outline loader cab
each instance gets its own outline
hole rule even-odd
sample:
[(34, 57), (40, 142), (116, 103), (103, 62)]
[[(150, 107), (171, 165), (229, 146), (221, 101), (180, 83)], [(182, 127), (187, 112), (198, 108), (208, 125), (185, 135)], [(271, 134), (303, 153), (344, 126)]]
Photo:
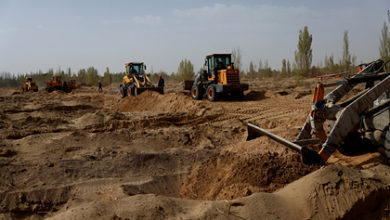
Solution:
[(142, 63), (126, 63), (125, 65), (126, 71), (126, 75), (134, 75), (139, 76), (144, 74), (144, 69), (146, 69), (145, 65)]
[(212, 54), (206, 56), (205, 64), (209, 74), (209, 77), (215, 73), (213, 72), (219, 71), (217, 70), (227, 69), (228, 66), (232, 66), (231, 59), (231, 54)]
[(55, 78), (55, 82), (57, 83), (61, 83), (62, 81), (62, 75), (56, 75)]

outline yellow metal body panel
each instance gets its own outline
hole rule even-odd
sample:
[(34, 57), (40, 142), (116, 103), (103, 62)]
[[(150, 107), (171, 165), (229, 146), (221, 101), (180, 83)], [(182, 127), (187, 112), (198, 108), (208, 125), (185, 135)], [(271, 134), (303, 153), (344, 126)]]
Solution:
[[(235, 83), (240, 83), (239, 72), (238, 70), (235, 70), (230, 66), (229, 65), (227, 69), (218, 70), (217, 72), (218, 76), (218, 81), (217, 83), (221, 85), (225, 85)], [(214, 80), (214, 78), (208, 78), (209, 82), (210, 81)]]
[(31, 90), (35, 90), (38, 89), (38, 88), (35, 82), (33, 82), (29, 80), (27, 81), (26, 81), (22, 84), (22, 88), (26, 90), (27, 91)]
[(62, 87), (62, 77), (61, 75), (57, 75), (54, 77), (54, 81), (50, 80), (47, 83), (47, 88), (60, 87)]

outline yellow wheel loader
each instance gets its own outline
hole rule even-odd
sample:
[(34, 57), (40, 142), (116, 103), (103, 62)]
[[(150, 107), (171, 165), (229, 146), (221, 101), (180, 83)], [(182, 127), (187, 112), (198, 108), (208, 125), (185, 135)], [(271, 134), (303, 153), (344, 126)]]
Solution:
[(155, 87), (151, 82), (147, 74), (145, 73), (146, 67), (143, 62), (130, 62), (125, 64), (125, 75), (123, 78), (122, 83), (118, 88), (119, 93), (122, 99), (123, 98), (127, 96), (136, 96), (147, 90), (155, 91), (160, 93), (161, 94), (165, 93), (164, 92), (164, 88), (162, 87)]
[(23, 82), (21, 86), (23, 92), (24, 91), (32, 91), (36, 92), (38, 91), (38, 87), (35, 82), (33, 82), (31, 77), (26, 77), (25, 81)]
[(196, 100), (202, 99), (205, 93), (207, 98), (210, 101), (215, 101), (225, 95), (231, 95), (238, 99), (241, 99), (243, 95), (243, 91), (248, 90), (248, 84), (240, 83), (239, 71), (235, 69), (231, 60), (231, 54), (212, 54), (206, 56), (204, 67), (204, 71), (196, 75), (195, 80), (185, 80), (183, 83), (183, 90), (190, 90), (192, 98)]
[(77, 88), (75, 80), (65, 81), (62, 80), (62, 75), (56, 75), (54, 76), (54, 80), (52, 79), (50, 79), (47, 83), (46, 91), (51, 92), (57, 90), (63, 91), (69, 93), (67, 92), (71, 92), (72, 90)]

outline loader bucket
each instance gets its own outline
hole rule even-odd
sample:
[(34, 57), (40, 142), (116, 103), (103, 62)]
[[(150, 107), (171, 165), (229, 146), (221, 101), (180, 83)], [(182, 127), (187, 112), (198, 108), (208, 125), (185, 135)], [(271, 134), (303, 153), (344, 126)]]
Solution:
[(319, 164), (323, 163), (323, 162), (320, 156), (317, 152), (310, 149), (303, 145), (309, 145), (316, 144), (320, 143), (320, 140), (316, 138), (317, 139), (310, 139), (300, 140), (293, 142), (287, 140), (262, 128), (259, 127), (249, 122), (247, 123), (248, 133), (247, 141), (250, 140), (254, 139), (263, 135), (265, 135), (279, 143), (301, 154), (302, 160), (303, 163), (308, 164)]
[(249, 123), (247, 125), (247, 137), (246, 141), (249, 141), (257, 138), (261, 136), (262, 136), (262, 134), (252, 126), (250, 126), (248, 125)]
[(268, 131), (253, 124), (249, 122), (247, 123), (248, 133), (247, 141), (262, 136), (260, 135), (265, 135), (279, 143), (280, 143), (291, 149), (300, 153), (301, 153), (302, 150), (302, 146), (300, 146), (281, 137)]
[(182, 86), (184, 91), (187, 90), (191, 90), (192, 87), (194, 83), (194, 80), (185, 80), (182, 82)]

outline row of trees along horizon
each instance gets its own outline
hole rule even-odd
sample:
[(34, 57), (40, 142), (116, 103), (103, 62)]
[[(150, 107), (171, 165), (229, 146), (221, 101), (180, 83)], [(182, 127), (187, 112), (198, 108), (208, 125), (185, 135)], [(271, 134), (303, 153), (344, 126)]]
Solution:
[[(325, 57), (324, 62), (316, 66), (312, 65), (312, 36), (310, 33), (306, 25), (299, 33), (297, 48), (294, 54), (294, 59), (293, 63), (286, 59), (282, 59), (281, 70), (272, 69), (268, 64), (268, 60), (259, 60), (257, 64), (252, 61), (249, 64), (249, 68), (245, 71), (242, 67), (242, 57), (240, 48), (232, 49), (232, 60), (236, 69), (240, 69), (240, 74), (244, 77), (252, 78), (273, 77), (293, 77), (297, 80), (304, 78), (333, 73), (347, 72), (352, 74), (357, 72), (356, 63), (356, 56), (351, 55), (349, 51), (349, 40), (348, 31), (344, 31), (343, 40), (343, 51), (342, 58), (337, 62), (332, 55)], [(115, 73), (111, 73), (108, 66), (102, 77), (93, 66), (86, 69), (81, 69), (76, 73), (72, 72), (71, 68), (64, 70), (59, 69), (55, 71), (51, 68), (46, 72), (39, 71), (28, 74), (13, 74), (5, 72), (0, 73), (0, 87), (18, 87), (24, 81), (26, 76), (32, 77), (40, 86), (45, 85), (47, 81), (55, 75), (62, 75), (64, 80), (75, 79), (83, 85), (96, 85), (100, 80), (105, 86), (114, 83), (120, 83), (124, 75), (124, 72)], [(179, 81), (187, 79), (193, 79), (195, 74), (193, 65), (190, 60), (185, 59), (180, 62), (177, 73), (168, 74), (164, 71), (156, 72), (151, 74), (151, 80), (156, 81), (160, 73), (166, 78)], [(390, 60), (390, 34), (387, 22), (384, 22), (380, 37), (379, 56), (384, 61)], [(388, 10), (388, 22), (390, 25), (390, 13)], [(198, 72), (203, 71), (202, 67)]]

